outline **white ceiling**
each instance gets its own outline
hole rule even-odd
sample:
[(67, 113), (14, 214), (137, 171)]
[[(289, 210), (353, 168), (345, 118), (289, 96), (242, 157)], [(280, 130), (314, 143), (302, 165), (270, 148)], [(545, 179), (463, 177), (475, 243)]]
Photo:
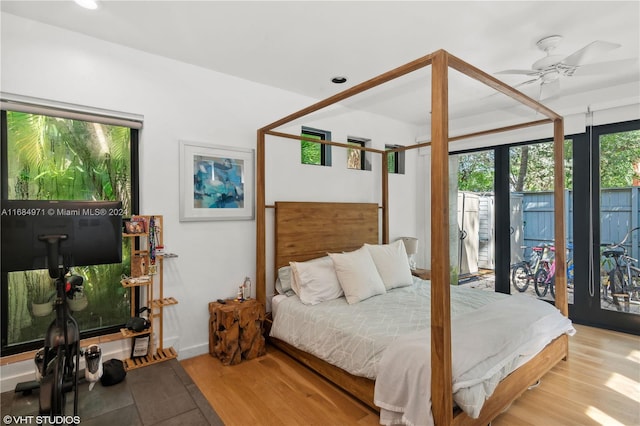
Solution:
[[(71, 1), (19, 1), (1, 0), (0, 5), (2, 11), (85, 34), (94, 37), (316, 98), (321, 99), (436, 50), (443, 49), (489, 73), (510, 69), (529, 69), (532, 63), (544, 55), (535, 45), (539, 39), (556, 33), (565, 38), (555, 53), (568, 55), (597, 39), (623, 45), (603, 56), (596, 62), (635, 59), (604, 68), (602, 74), (566, 77), (561, 80), (561, 91), (542, 102), (553, 108), (583, 108), (594, 103), (611, 103), (621, 96), (619, 88), (627, 84), (640, 82), (638, 59), (640, 55), (640, 1), (470, 1), (355, 1), (287, 2), (265, 1), (102, 1), (96, 11), (82, 9)], [(347, 102), (348, 106), (382, 114), (415, 124), (424, 123), (429, 111), (428, 69)], [(471, 116), (488, 107), (506, 110), (508, 105), (490, 90), (457, 75), (452, 75), (450, 85), (451, 117)], [(529, 76), (499, 75), (502, 80), (513, 85), (529, 80)], [(539, 96), (538, 84), (521, 87), (525, 93), (535, 98)], [(347, 76), (350, 80), (344, 85), (334, 85), (329, 79), (337, 75)], [(627, 93), (623, 96), (640, 98), (640, 93)]]

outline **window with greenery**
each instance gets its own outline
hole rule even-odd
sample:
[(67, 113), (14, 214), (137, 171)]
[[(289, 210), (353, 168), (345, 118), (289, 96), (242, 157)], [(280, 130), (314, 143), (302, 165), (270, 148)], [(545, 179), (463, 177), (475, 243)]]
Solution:
[[(302, 164), (331, 166), (331, 146), (323, 143), (306, 140), (301, 140), (301, 160)], [(331, 140), (331, 132), (323, 130), (302, 127), (301, 136), (307, 139), (322, 140)]]
[(387, 164), (388, 172), (394, 174), (405, 174), (405, 155), (404, 151), (393, 151), (394, 149), (402, 147), (399, 145), (385, 145), (385, 150), (390, 151), (387, 154)]
[[(510, 166), (509, 177), (511, 190), (516, 192), (529, 191), (553, 191), (554, 166), (553, 141), (547, 141), (514, 146), (510, 150)], [(485, 151), (477, 151), (465, 154), (458, 154), (458, 190), (465, 191), (485, 192), (490, 193), (494, 191), (494, 149)], [(564, 160), (565, 184), (566, 188), (572, 188), (573, 170), (573, 139), (566, 139), (564, 143)]]
[(600, 145), (600, 170), (601, 188), (612, 188), (632, 186), (640, 186), (640, 130), (632, 130), (630, 131), (602, 134), (599, 139)]
[[(516, 146), (510, 150), (510, 186), (514, 192), (529, 191), (552, 191), (554, 187), (554, 164), (553, 141)], [(565, 139), (564, 144), (564, 162), (565, 188), (570, 189), (573, 187), (573, 139)]]
[[(80, 120), (2, 110), (2, 199), (64, 200), (120, 200), (127, 215), (137, 212), (137, 130), (133, 128)], [(46, 269), (36, 271), (12, 272), (2, 276), (2, 354), (13, 353), (38, 347), (53, 314), (42, 317), (33, 314), (33, 305), (50, 300), (54, 287)], [(83, 337), (116, 331), (130, 315), (129, 293), (120, 284), (122, 274), (130, 274), (129, 239), (123, 239), (123, 262), (119, 264), (78, 267), (73, 268), (73, 272), (84, 277), (84, 289), (88, 302), (87, 307), (74, 313)]]

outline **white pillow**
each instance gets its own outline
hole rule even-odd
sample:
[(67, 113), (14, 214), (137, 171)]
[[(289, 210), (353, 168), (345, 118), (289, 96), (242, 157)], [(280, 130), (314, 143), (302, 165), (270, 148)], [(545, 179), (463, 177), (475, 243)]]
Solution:
[(365, 244), (385, 285), (386, 291), (398, 287), (402, 287), (411, 285), (413, 281), (407, 254), (404, 244), (401, 239), (393, 243), (384, 245), (375, 245)]
[(290, 262), (293, 277), (291, 286), (304, 304), (313, 305), (321, 302), (335, 299), (340, 297), (344, 294), (339, 282), (331, 259), (328, 256), (304, 262)]
[(292, 296), (295, 292), (292, 287), (293, 283), (293, 279), (292, 268), (289, 266), (284, 266), (278, 269), (278, 276), (275, 284), (275, 288), (278, 294), (283, 294), (287, 296)]
[(348, 303), (353, 304), (379, 294), (384, 294), (386, 291), (385, 286), (377, 270), (369, 251), (364, 246), (359, 249), (351, 252), (343, 253), (330, 253), (329, 255), (333, 262), (334, 267)]

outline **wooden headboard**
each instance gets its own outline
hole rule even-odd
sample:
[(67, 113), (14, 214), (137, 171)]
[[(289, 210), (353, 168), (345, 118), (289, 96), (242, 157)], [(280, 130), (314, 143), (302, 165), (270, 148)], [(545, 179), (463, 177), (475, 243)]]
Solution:
[(379, 244), (378, 236), (379, 218), (378, 205), (374, 203), (295, 202), (275, 202), (275, 263), (276, 269), (288, 265), (290, 261), (303, 261), (324, 256), (328, 252), (338, 252), (355, 250), (361, 247), (364, 243)]

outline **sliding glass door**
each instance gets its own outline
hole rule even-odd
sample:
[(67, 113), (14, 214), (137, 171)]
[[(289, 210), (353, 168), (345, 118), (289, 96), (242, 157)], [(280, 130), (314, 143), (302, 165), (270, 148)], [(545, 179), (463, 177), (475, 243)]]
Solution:
[[(521, 292), (535, 298), (553, 301), (555, 297), (555, 254), (556, 248), (554, 233), (554, 172), (553, 141), (543, 141), (509, 147), (509, 190), (511, 249), (510, 255), (511, 265), (511, 292)], [(564, 198), (566, 215), (565, 220), (567, 233), (565, 237), (568, 263), (567, 267), (568, 301), (573, 304), (574, 277), (573, 254), (573, 217), (572, 213), (573, 197), (573, 140), (565, 140), (564, 160)]]
[[(574, 322), (640, 334), (640, 261), (640, 193), (640, 120), (611, 125), (588, 127), (586, 132), (565, 137), (564, 192), (566, 233), (567, 275), (569, 314)], [(492, 276), (491, 286), (472, 284), (476, 288), (489, 289), (505, 293), (522, 293), (552, 303), (555, 297), (554, 256), (557, 249), (554, 239), (553, 143), (550, 139), (517, 144), (498, 146), (490, 150), (451, 153), (458, 183), (458, 268), (461, 273), (461, 285), (466, 283), (465, 275), (476, 281)], [(490, 214), (484, 213), (477, 200), (490, 199)], [(491, 258), (485, 264), (480, 254), (485, 247), (490, 247)], [(483, 227), (490, 229), (488, 241), (483, 240)], [(490, 223), (488, 227), (481, 224), (484, 216)], [(480, 217), (475, 223), (470, 218)]]
[(594, 268), (596, 280), (591, 297), (595, 298), (599, 297), (599, 303), (594, 305), (601, 311), (599, 316), (608, 325), (624, 328), (635, 327), (637, 332), (640, 315), (640, 266), (637, 259), (640, 258), (640, 189), (640, 129), (629, 124), (620, 126), (605, 126), (589, 130), (593, 147), (599, 155), (597, 163), (599, 192), (595, 193), (599, 202), (598, 220), (599, 226), (599, 261)]

